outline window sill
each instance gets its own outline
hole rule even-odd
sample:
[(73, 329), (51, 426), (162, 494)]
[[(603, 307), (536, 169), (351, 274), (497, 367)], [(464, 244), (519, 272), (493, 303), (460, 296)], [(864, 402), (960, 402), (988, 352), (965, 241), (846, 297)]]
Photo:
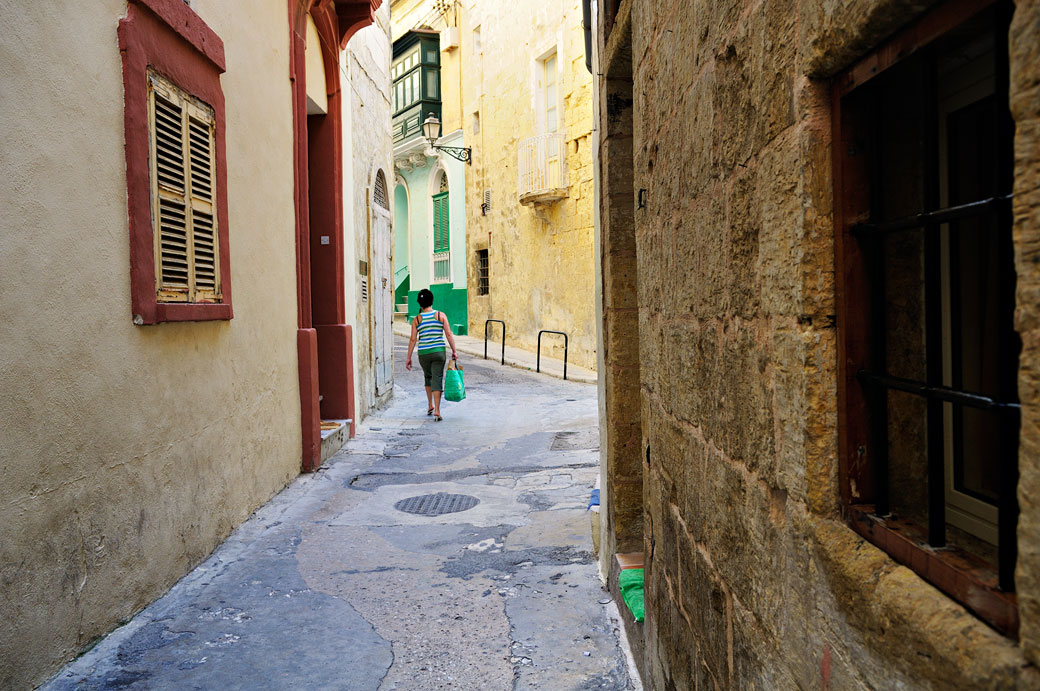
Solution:
[(961, 604), (1004, 635), (1017, 639), (1019, 618), (1016, 594), (1000, 591), (997, 586), (998, 576), (995, 567), (977, 557), (956, 548), (935, 549), (927, 545), (924, 531), (909, 521), (897, 518), (885, 519), (873, 515), (873, 505), (862, 504), (847, 507), (850, 525), (857, 533)]
[(199, 303), (157, 303), (154, 312), (152, 319), (145, 319), (140, 315), (135, 315), (134, 323), (138, 325), (153, 324), (167, 322), (231, 320), (233, 316), (232, 305), (224, 303), (203, 304)]

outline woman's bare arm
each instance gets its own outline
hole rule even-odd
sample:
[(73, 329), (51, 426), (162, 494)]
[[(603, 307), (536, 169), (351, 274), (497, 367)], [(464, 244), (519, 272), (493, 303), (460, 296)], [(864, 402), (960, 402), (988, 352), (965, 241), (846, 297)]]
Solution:
[(442, 311), (441, 316), (441, 321), (444, 327), (445, 335), (451, 348), (453, 358), (457, 356), (456, 347), (454, 340), (452, 331), (446, 316)]
[(418, 319), (418, 315), (412, 322), (412, 326), (406, 363), (405, 365), (406, 369), (411, 370), (412, 366), (412, 355), (417, 342), (417, 323)]

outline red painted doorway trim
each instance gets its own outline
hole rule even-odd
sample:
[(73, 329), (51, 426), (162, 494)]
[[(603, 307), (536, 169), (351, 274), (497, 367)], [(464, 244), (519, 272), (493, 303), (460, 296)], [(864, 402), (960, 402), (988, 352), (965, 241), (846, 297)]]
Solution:
[[(297, 258), (298, 348), (302, 433), (302, 470), (315, 471), (321, 464), (321, 418), (351, 419), (350, 436), (355, 434), (353, 339), (351, 327), (346, 324), (342, 172), (342, 98), (340, 86), (339, 52), (355, 32), (371, 23), (382, 0), (289, 0), (290, 40), (290, 77), (293, 108), (295, 225)], [(320, 38), (328, 101), (327, 114), (308, 117), (306, 106), (306, 16), (313, 18)]]

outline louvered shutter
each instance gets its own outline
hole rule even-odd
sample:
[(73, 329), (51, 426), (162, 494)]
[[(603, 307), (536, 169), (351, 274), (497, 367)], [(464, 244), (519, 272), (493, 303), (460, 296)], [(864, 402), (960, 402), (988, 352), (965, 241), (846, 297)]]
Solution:
[(214, 159), (215, 139), (215, 123), (212, 114), (193, 104), (189, 108), (186, 120), (188, 150), (190, 158), (190, 206), (192, 221), (192, 231), (194, 270), (193, 302), (205, 302), (218, 301), (220, 296), (219, 285), (218, 243), (215, 199), (215, 163)]
[(149, 80), (149, 99), (152, 135), (151, 150), (152, 193), (157, 297), (161, 302), (215, 302), (220, 301), (219, 249), (215, 199), (215, 121), (211, 110), (189, 98), (174, 86), (153, 73)]
[(434, 252), (444, 252), (449, 250), (449, 243), (448, 192), (444, 192), (433, 196), (434, 208)]

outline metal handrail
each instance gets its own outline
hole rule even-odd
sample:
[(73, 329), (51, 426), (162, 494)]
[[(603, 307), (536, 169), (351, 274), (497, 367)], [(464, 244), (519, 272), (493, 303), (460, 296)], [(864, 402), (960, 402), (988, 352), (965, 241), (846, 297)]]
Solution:
[(502, 345), (501, 364), (504, 365), (505, 342), (506, 334), (506, 325), (504, 321), (495, 319), (487, 319), (485, 322), (484, 355), (484, 360), (488, 359), (487, 354), (489, 324), (493, 322), (502, 324)]
[(567, 380), (567, 368), (568, 340), (567, 334), (561, 331), (545, 330), (538, 331), (537, 346), (536, 372), (540, 372), (540, 347), (542, 335), (546, 333), (561, 335), (564, 337), (565, 345), (563, 372), (563, 379)]

